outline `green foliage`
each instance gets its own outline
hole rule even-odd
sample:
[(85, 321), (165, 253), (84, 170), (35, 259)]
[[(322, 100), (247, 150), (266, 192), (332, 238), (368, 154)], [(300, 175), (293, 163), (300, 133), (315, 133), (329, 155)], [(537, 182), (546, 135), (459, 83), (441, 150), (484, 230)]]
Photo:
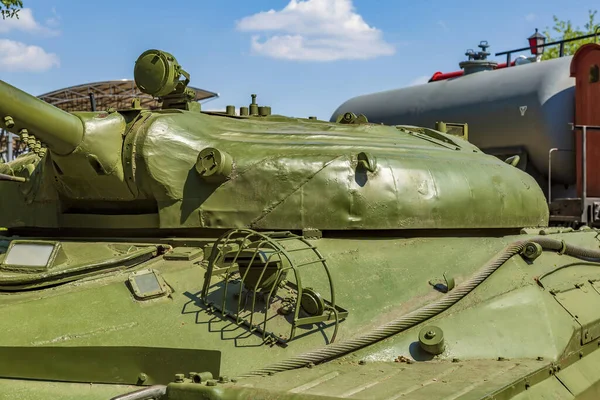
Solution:
[[(596, 23), (595, 19), (597, 11), (588, 10), (588, 21), (584, 26), (584, 30), (579, 27), (574, 28), (571, 21), (565, 21), (561, 20), (556, 16), (553, 17), (554, 25), (551, 30), (547, 27), (544, 33), (547, 39), (547, 43), (560, 40), (574, 38), (576, 37), (594, 33), (598, 30), (600, 40), (600, 24)], [(581, 45), (593, 42), (594, 38), (579, 40), (571, 42), (565, 43), (564, 48), (564, 55), (572, 55)], [(545, 60), (559, 57), (559, 46), (547, 47), (541, 59)], [(550, 32), (553, 31), (555, 36)]]
[(19, 18), (18, 13), (21, 8), (23, 8), (23, 4), (22, 0), (0, 0), (0, 14), (2, 15), (2, 19), (11, 18)]

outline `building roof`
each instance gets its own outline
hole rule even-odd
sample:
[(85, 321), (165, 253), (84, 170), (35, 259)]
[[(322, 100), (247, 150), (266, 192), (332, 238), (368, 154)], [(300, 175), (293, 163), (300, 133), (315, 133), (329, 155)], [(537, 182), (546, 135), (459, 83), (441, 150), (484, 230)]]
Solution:
[[(105, 110), (111, 107), (118, 109), (125, 109), (131, 107), (132, 98), (139, 98), (143, 108), (154, 109), (159, 107), (159, 102), (151, 96), (143, 93), (136, 86), (134, 80), (123, 79), (90, 83), (74, 86), (54, 91), (39, 96), (37, 97), (65, 111), (87, 111), (91, 109), (90, 93), (93, 93), (97, 110)], [(196, 93), (195, 101), (201, 101), (219, 97), (218, 93), (191, 87)]]

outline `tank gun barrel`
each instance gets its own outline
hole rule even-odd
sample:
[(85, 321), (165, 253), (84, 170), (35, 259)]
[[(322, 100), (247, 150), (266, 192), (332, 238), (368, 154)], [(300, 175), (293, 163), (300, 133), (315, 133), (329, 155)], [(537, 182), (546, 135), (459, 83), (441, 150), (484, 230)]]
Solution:
[(82, 141), (84, 132), (83, 122), (76, 116), (68, 113), (53, 106), (0, 80), (0, 121), (4, 129), (16, 134), (21, 134), (26, 132), (42, 142), (53, 152), (60, 155), (66, 155), (72, 152)]

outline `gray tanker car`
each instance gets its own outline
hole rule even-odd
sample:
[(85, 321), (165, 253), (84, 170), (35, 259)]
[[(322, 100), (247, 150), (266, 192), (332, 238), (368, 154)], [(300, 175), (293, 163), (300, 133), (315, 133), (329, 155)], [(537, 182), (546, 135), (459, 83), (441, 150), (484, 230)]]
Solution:
[[(489, 154), (504, 158), (518, 155), (518, 166), (533, 175), (548, 196), (548, 183), (550, 179), (551, 219), (556, 222), (589, 223), (600, 222), (600, 182), (586, 185), (587, 192), (582, 189), (581, 157), (576, 138), (580, 121), (575, 120), (576, 78), (572, 76), (574, 56), (538, 62), (523, 58), (508, 67), (487, 59), (486, 44), (479, 53), (467, 52), (469, 59), (460, 63), (462, 72), (447, 74), (450, 79), (440, 79), (439, 72), (426, 84), (358, 96), (343, 103), (332, 115), (332, 121), (345, 113), (363, 114), (370, 122), (392, 125), (410, 125), (436, 128), (438, 122), (466, 123), (468, 127), (468, 140)], [(600, 173), (592, 170), (588, 159), (586, 173), (589, 181)], [(592, 49), (592, 59), (600, 59), (600, 45)], [(598, 148), (593, 152), (600, 152), (600, 141), (588, 142)], [(600, 116), (600, 103), (592, 113)], [(600, 82), (595, 90), (600, 93)], [(585, 57), (590, 58), (588, 50)], [(600, 137), (600, 130), (595, 136)]]

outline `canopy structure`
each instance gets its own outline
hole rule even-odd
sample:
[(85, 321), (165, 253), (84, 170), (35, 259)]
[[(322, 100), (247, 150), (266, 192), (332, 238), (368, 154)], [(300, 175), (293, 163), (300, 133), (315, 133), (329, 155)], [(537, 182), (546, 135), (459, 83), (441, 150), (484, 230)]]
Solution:
[[(157, 99), (140, 91), (137, 87), (134, 80), (123, 79), (117, 80), (105, 81), (83, 84), (57, 90), (39, 96), (37, 97), (67, 112), (100, 110), (106, 110), (110, 108), (119, 109), (125, 109), (130, 108), (134, 98), (139, 98), (141, 107), (148, 109), (156, 109), (161, 105)], [(9, 161), (26, 150), (26, 146), (20, 142), (18, 136), (10, 134), (4, 130), (0, 130), (0, 162)], [(195, 100), (200, 102), (212, 100), (219, 97), (219, 93), (193, 87), (189, 87), (196, 92)], [(7, 145), (10, 140), (12, 146)]]
[[(143, 93), (139, 90), (133, 80), (124, 79), (89, 83), (70, 87), (54, 91), (38, 96), (41, 99), (66, 111), (91, 111), (94, 102), (96, 110), (105, 110), (109, 108), (122, 109), (130, 108), (132, 100), (139, 97), (142, 108), (154, 109), (159, 107), (159, 102), (151, 96)], [(196, 93), (195, 100), (200, 102), (219, 97), (219, 93), (197, 88), (191, 87)]]

